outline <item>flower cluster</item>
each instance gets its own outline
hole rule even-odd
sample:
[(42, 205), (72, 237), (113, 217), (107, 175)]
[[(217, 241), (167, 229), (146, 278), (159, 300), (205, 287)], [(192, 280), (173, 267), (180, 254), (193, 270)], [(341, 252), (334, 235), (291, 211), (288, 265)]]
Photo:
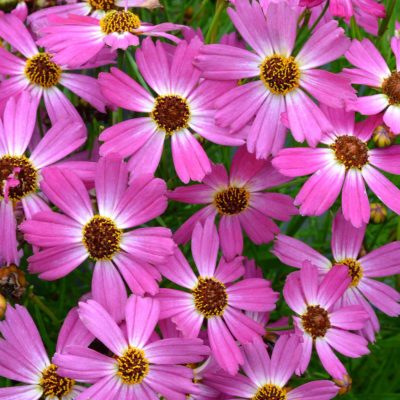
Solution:
[[(391, 317), (400, 316), (400, 294), (392, 285), (392, 276), (400, 273), (400, 229), (378, 241), (382, 228), (371, 246), (365, 243), (373, 224), (400, 218), (400, 179), (400, 89), (400, 40), (394, 29), (395, 5), (366, 0), (217, 0), (215, 8), (203, 1), (180, 18), (174, 18), (173, 0), (164, 1), (164, 9), (157, 0), (76, 0), (42, 5), (23, 2), (0, 13), (0, 378), (0, 400), (201, 400), (224, 399), (275, 400), (329, 400), (351, 388), (347, 359), (367, 355), (380, 334), (379, 312)], [(42, 294), (60, 280), (63, 293), (53, 292), (59, 305), (56, 313), (47, 305), (53, 301)], [(217, 39), (223, 21), (230, 31)], [(375, 47), (374, 35), (380, 33), (383, 46)], [(331, 225), (331, 251), (326, 244)], [(208, 5), (215, 13), (208, 22)], [(62, 303), (70, 295), (68, 310)]]

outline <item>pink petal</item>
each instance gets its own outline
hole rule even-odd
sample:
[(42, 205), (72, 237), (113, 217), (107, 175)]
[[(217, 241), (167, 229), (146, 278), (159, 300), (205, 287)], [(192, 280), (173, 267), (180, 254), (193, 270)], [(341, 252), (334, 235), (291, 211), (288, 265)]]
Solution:
[(366, 255), (359, 259), (363, 269), (364, 275), (371, 278), (376, 277), (380, 277), (393, 275), (400, 274), (400, 241), (395, 241), (372, 251)]
[(362, 337), (353, 333), (342, 330), (332, 328), (328, 330), (325, 338), (329, 345), (333, 347), (337, 351), (347, 357), (357, 358), (361, 356), (370, 353), (367, 346), (368, 342)]
[(219, 225), (218, 232), (220, 240), (222, 252), (224, 256), (227, 260), (231, 260), (236, 256), (241, 255), (243, 251), (243, 239), (242, 230), (239, 218), (233, 214), (233, 216), (223, 215), (220, 220)]
[(344, 366), (341, 362), (336, 356), (329, 345), (325, 340), (317, 340), (315, 346), (316, 344), (316, 350), (324, 368), (333, 378), (338, 379), (342, 379), (347, 372)]

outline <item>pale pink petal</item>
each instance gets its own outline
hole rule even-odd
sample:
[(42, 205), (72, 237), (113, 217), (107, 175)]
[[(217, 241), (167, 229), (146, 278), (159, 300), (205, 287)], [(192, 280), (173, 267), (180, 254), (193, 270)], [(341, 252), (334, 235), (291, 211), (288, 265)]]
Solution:
[(400, 134), (400, 107), (397, 105), (390, 105), (383, 115), (383, 119), (385, 123), (390, 129), (394, 134)]
[(400, 274), (400, 241), (395, 241), (372, 251), (358, 260), (360, 262), (364, 271), (365, 276), (370, 277), (379, 277)]

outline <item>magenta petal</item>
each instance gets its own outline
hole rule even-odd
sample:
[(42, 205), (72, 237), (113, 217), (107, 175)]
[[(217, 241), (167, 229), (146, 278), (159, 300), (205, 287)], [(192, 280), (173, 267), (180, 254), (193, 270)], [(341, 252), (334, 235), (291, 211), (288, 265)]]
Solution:
[(279, 234), (276, 238), (274, 245), (273, 252), (282, 262), (293, 267), (301, 268), (303, 264), (303, 261), (308, 260), (314, 265), (318, 267), (321, 272), (328, 270), (331, 266), (331, 262), (325, 257), (306, 244), (297, 239), (285, 235)]
[(295, 388), (288, 393), (288, 400), (329, 400), (334, 398), (338, 392), (338, 388), (332, 381), (324, 380), (319, 380), (317, 381), (310, 382)]
[(220, 220), (219, 227), (219, 235), (221, 244), (221, 248), (224, 256), (227, 260), (231, 260), (236, 256), (241, 255), (243, 250), (243, 239), (242, 230), (238, 216), (231, 216), (223, 215)]
[(317, 340), (315, 344), (316, 346), (316, 350), (321, 361), (323, 366), (332, 377), (336, 379), (342, 379), (347, 372), (344, 366), (334, 353), (329, 345), (326, 341), (322, 339), (323, 340)]
[(372, 251), (358, 260), (360, 262), (364, 271), (364, 275), (368, 277), (380, 277), (392, 275), (400, 274), (400, 241), (395, 241)]
[(359, 305), (349, 305), (351, 306), (346, 306), (334, 311), (329, 314), (329, 318), (332, 326), (346, 330), (360, 330), (363, 328), (369, 317), (363, 306)]
[(231, 375), (236, 375), (240, 365), (244, 362), (242, 353), (226, 326), (220, 317), (215, 317), (208, 320), (208, 335), (212, 352), (216, 360), (221, 367)]
[(394, 174), (400, 174), (400, 145), (393, 145), (389, 147), (384, 149), (373, 149), (369, 151), (369, 162), (374, 166), (387, 172)]
[(19, 386), (4, 388), (0, 388), (0, 400), (37, 400), (41, 398), (42, 394), (38, 389), (37, 385), (22, 385), (24, 386)]
[(361, 248), (365, 233), (366, 225), (364, 225), (360, 228), (355, 228), (352, 224), (345, 220), (340, 210), (335, 217), (332, 229), (332, 239), (331, 243), (332, 251), (335, 260), (339, 262), (347, 258), (357, 259)]
[(338, 329), (332, 328), (328, 330), (325, 338), (329, 345), (333, 347), (334, 349), (347, 357), (357, 358), (370, 352), (367, 346), (368, 342), (362, 337), (353, 333)]
[(123, 311), (127, 300), (127, 294), (124, 283), (118, 271), (110, 261), (97, 261), (94, 270), (92, 280), (92, 298), (104, 307), (113, 318), (118, 322), (124, 320), (124, 315)]
[(17, 249), (18, 244), (16, 235), (17, 229), (17, 225), (16, 218), (14, 214), (13, 206), (12, 202), (7, 203), (2, 199), (0, 202), (0, 241), (1, 245), (0, 250), (0, 258), (3, 258), (7, 264), (14, 263), (18, 265), (19, 261), (19, 257)]
[(300, 205), (300, 215), (320, 215), (329, 209), (335, 201), (340, 193), (345, 175), (345, 167), (341, 164), (332, 163), (327, 165), (322, 169), (316, 172), (304, 185), (296, 197), (295, 201), (295, 205)]
[(368, 165), (363, 168), (362, 173), (365, 180), (367, 184), (370, 188), (384, 204), (398, 214), (400, 214), (400, 190), (392, 183), (382, 174), (370, 165)]

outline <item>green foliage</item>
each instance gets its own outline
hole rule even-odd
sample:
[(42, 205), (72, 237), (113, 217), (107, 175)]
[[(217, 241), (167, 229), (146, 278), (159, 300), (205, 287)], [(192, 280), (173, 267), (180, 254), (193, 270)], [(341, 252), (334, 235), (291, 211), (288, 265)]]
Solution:
[[(342, 358), (353, 380), (353, 390), (342, 398), (352, 400), (400, 400), (400, 320), (378, 313), (381, 324), (381, 330), (374, 345), (370, 345), (371, 354), (360, 359), (353, 360)], [(27, 275), (30, 286), (23, 302), (28, 308), (36, 322), (50, 355), (54, 352), (59, 329), (69, 310), (76, 305), (82, 295), (90, 291), (91, 267), (87, 261), (85, 264), (64, 278), (54, 282), (43, 281), (32, 275)], [(233, 27), (225, 11), (227, 4), (221, 0), (166, 0), (162, 1), (164, 8), (152, 11), (140, 10), (140, 16), (143, 20), (158, 23), (168, 21), (188, 25), (202, 30), (207, 42), (215, 42), (225, 33), (233, 31)], [(289, 223), (281, 223), (281, 231), (304, 241), (323, 254), (330, 258), (330, 243), (332, 220), (334, 211), (317, 218), (294, 217)], [(278, 259), (270, 253), (271, 245), (256, 246), (246, 239), (245, 248), (245, 255), (256, 260), (257, 264), (262, 267), (265, 277), (273, 282), (273, 288), (281, 293), (287, 274), (294, 270), (280, 263)], [(382, 34), (375, 39), (352, 21), (350, 27), (341, 22), (348, 35), (353, 38), (368, 37), (376, 44), (394, 69), (394, 58), (390, 49), (389, 41), (394, 32), (394, 21), (400, 17), (400, 1), (392, 0), (383, 0), (388, 9), (392, 11), (389, 19), (381, 21)], [(387, 221), (380, 225), (368, 225), (364, 247), (369, 251), (391, 241), (400, 239), (400, 218), (389, 211)], [(88, 122), (89, 138), (85, 149), (91, 151), (101, 129), (128, 118), (132, 117), (132, 113), (119, 110), (110, 113), (107, 117), (85, 110)], [(200, 207), (170, 202), (168, 209), (164, 215), (156, 220), (154, 224), (167, 226), (175, 230)], [(181, 185), (174, 171), (170, 149), (167, 143), (157, 175), (166, 180), (170, 190)], [(118, 65), (145, 86), (134, 59), (134, 49), (130, 49), (126, 54), (120, 53)], [(206, 150), (211, 160), (229, 166), (233, 150), (205, 142)], [(305, 375), (306, 380), (321, 379), (330, 379), (315, 357)], [(281, 192), (295, 196), (304, 182), (303, 177), (281, 187)], [(274, 320), (285, 315), (290, 316), (290, 312), (281, 295), (277, 309), (272, 316)], [(343, 58), (328, 66), (329, 70), (336, 72), (350, 65)], [(385, 282), (400, 290), (400, 277), (385, 278)], [(298, 37), (303, 42), (309, 37), (309, 31), (305, 26)], [(26, 259), (30, 252), (27, 246), (21, 267), (26, 271), (27, 265)], [(0, 378), (0, 387), (10, 386), (11, 382)], [(288, 146), (300, 146), (292, 140), (288, 137)], [(78, 107), (80, 101), (70, 96)], [(185, 252), (188, 257), (190, 249), (185, 245)], [(400, 176), (393, 181), (399, 186)], [(333, 208), (335, 212), (339, 206), (338, 202)], [(304, 381), (295, 378), (294, 382)]]

